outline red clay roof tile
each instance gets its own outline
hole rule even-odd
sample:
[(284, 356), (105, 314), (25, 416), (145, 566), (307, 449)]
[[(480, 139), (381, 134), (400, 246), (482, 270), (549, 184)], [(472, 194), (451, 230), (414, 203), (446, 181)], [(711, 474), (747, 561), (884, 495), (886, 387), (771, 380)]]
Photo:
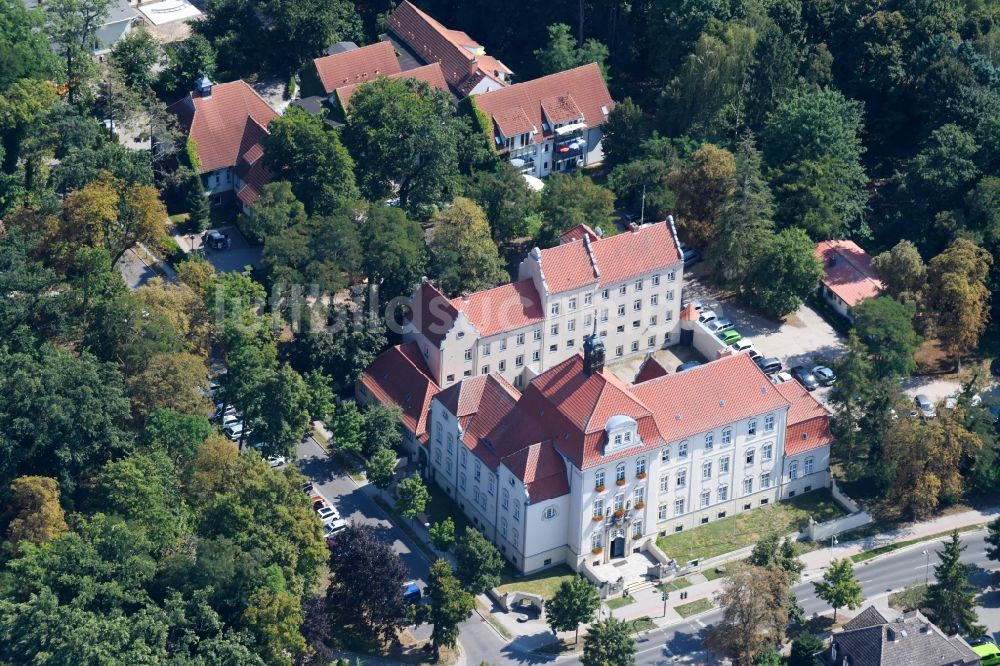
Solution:
[(537, 291), (529, 279), (470, 294), (467, 301), (464, 297), (453, 298), (450, 303), (458, 311), (464, 312), (483, 338), (542, 322), (543, 312)]
[(367, 46), (344, 52), (314, 59), (313, 63), (326, 93), (329, 94), (345, 86), (353, 86), (376, 78), (382, 75), (390, 76), (399, 73), (401, 69), (391, 42), (378, 42)]
[(530, 502), (535, 503), (561, 496), (569, 493), (566, 464), (549, 442), (531, 444), (501, 461), (520, 479), (526, 484)]
[[(433, 63), (421, 67), (388, 75), (389, 79), (413, 79), (428, 83), (431, 87), (448, 92), (448, 86), (438, 63)], [(350, 104), (350, 100), (356, 92), (360, 83), (347, 85), (338, 88), (335, 92), (342, 109), (346, 112)]]
[(830, 240), (818, 243), (814, 252), (815, 256), (823, 262), (825, 275), (820, 281), (851, 308), (866, 299), (878, 296), (883, 287), (871, 265), (871, 256), (851, 240)]
[(362, 373), (360, 380), (365, 388), (382, 403), (399, 405), (403, 411), (402, 419), (404, 426), (422, 440), (427, 440), (427, 418), (431, 400), (440, 390), (431, 377), (417, 344), (411, 341), (391, 348), (380, 354), (370, 366)]

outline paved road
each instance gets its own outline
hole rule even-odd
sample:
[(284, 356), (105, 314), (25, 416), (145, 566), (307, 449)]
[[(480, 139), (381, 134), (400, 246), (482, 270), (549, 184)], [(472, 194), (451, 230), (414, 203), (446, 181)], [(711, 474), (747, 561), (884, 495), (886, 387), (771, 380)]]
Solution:
[(137, 289), (147, 283), (149, 279), (157, 276), (156, 272), (143, 263), (132, 249), (128, 249), (119, 261), (117, 265), (122, 274), (124, 280), (129, 289), (133, 290)]

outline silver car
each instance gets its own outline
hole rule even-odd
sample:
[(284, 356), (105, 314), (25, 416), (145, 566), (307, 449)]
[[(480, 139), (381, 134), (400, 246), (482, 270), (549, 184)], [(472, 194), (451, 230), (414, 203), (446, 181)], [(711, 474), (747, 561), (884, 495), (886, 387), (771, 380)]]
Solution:
[(934, 402), (927, 396), (923, 394), (918, 394), (915, 398), (914, 402), (921, 416), (925, 418), (936, 418), (936, 408)]

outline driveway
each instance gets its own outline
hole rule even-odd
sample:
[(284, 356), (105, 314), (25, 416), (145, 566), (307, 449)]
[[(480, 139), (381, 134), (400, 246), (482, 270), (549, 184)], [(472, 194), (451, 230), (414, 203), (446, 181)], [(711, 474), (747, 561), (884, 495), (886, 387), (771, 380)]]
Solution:
[(207, 261), (213, 265), (217, 272), (229, 272), (242, 271), (248, 266), (259, 269), (262, 265), (262, 246), (250, 244), (235, 225), (216, 227), (214, 230), (229, 236), (231, 240), (231, 246), (226, 249), (218, 250), (205, 247), (203, 243), (202, 234), (176, 234), (172, 237), (185, 252), (203, 251)]

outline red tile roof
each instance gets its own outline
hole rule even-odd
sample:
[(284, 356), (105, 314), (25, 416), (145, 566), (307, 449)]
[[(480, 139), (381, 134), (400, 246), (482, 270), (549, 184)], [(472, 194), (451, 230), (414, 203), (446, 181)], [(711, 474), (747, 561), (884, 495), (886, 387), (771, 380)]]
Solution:
[(243, 182), (243, 186), (237, 191), (237, 197), (248, 206), (252, 206), (254, 202), (260, 195), (264, 186), (272, 180), (272, 175), (269, 169), (264, 165), (263, 154), (263, 149), (260, 142), (268, 133), (266, 129), (259, 124), (252, 118), (247, 118), (239, 160), (236, 166), (236, 173)]
[(393, 75), (402, 71), (391, 43), (387, 42), (378, 42), (367, 46), (344, 52), (314, 59), (313, 63), (326, 93), (330, 94), (344, 86), (354, 86), (382, 75)]
[(522, 281), (471, 294), (467, 298), (459, 297), (451, 300), (452, 306), (458, 311), (464, 312), (483, 338), (543, 322), (543, 313), (538, 294), (531, 280), (527, 279)]
[[(433, 88), (448, 92), (449, 88), (438, 63), (433, 63), (421, 67), (388, 75), (392, 79), (413, 79), (426, 82)], [(335, 92), (343, 110), (346, 112), (350, 104), (350, 100), (356, 92), (360, 83), (347, 85), (338, 88)]]
[(787, 381), (779, 384), (775, 387), (790, 403), (787, 419), (787, 430), (785, 444), (785, 455), (795, 455), (832, 443), (833, 438), (830, 428), (829, 413), (816, 398), (797, 381)]
[(569, 493), (566, 464), (549, 442), (533, 444), (503, 459), (503, 463), (520, 479), (526, 484), (529, 500), (535, 503), (561, 496)]
[(495, 375), (482, 375), (463, 381), (440, 392), (436, 398), (445, 408), (459, 419), (463, 430), (463, 442), (469, 450), (492, 469), (496, 470), (500, 460), (488, 436), (497, 425), (514, 407), (521, 394), (503, 378)]
[(680, 314), (680, 319), (683, 321), (696, 321), (700, 318), (700, 314), (694, 305), (689, 303)]
[(664, 376), (670, 373), (662, 366), (652, 354), (648, 354), (641, 365), (633, 383), (637, 384)]
[(197, 93), (193, 93), (169, 106), (167, 110), (176, 115), (181, 125), (195, 144), (201, 167), (201, 174), (226, 167), (234, 167), (245, 149), (244, 138), (250, 118), (263, 129), (278, 115), (248, 84), (241, 80), (227, 83), (214, 84), (211, 95), (204, 97)]
[(440, 347), (441, 342), (453, 326), (458, 315), (458, 311), (444, 294), (437, 290), (430, 281), (424, 281), (415, 295), (411, 324), (418, 330), (435, 346)]
[(560, 244), (564, 244), (576, 241), (581, 241), (587, 236), (591, 241), (597, 241), (599, 237), (588, 224), (579, 224), (560, 236)]
[(871, 265), (871, 256), (851, 240), (831, 240), (818, 243), (813, 254), (824, 263), (825, 277), (820, 281), (851, 308), (866, 299), (875, 297), (882, 291), (883, 287)]
[(360, 380), (366, 390), (382, 403), (399, 405), (403, 411), (402, 419), (404, 426), (423, 442), (427, 441), (427, 416), (431, 401), (440, 390), (431, 377), (417, 344), (411, 341), (391, 348), (379, 355), (375, 360), (362, 374)]
[(508, 139), (536, 128), (535, 143), (541, 143), (553, 131), (543, 132), (543, 108), (552, 123), (564, 123), (582, 116), (587, 129), (603, 125), (607, 119), (606, 108), (608, 112), (615, 106), (598, 66), (594, 63), (478, 95), (475, 99), (476, 106), (491, 118), (497, 130)]
[(599, 283), (598, 274), (586, 241), (569, 243), (539, 251), (532, 251), (530, 257), (539, 262), (546, 287), (551, 295)]
[(446, 80), (457, 89), (467, 94), (472, 87), (466, 84), (471, 77), (476, 79), (472, 86), (485, 76), (502, 83), (497, 71), (509, 78), (511, 71), (497, 59), (486, 55), (482, 47), (463, 32), (448, 29), (407, 0), (403, 0), (388, 17), (387, 26), (393, 33), (427, 63), (440, 63)]

